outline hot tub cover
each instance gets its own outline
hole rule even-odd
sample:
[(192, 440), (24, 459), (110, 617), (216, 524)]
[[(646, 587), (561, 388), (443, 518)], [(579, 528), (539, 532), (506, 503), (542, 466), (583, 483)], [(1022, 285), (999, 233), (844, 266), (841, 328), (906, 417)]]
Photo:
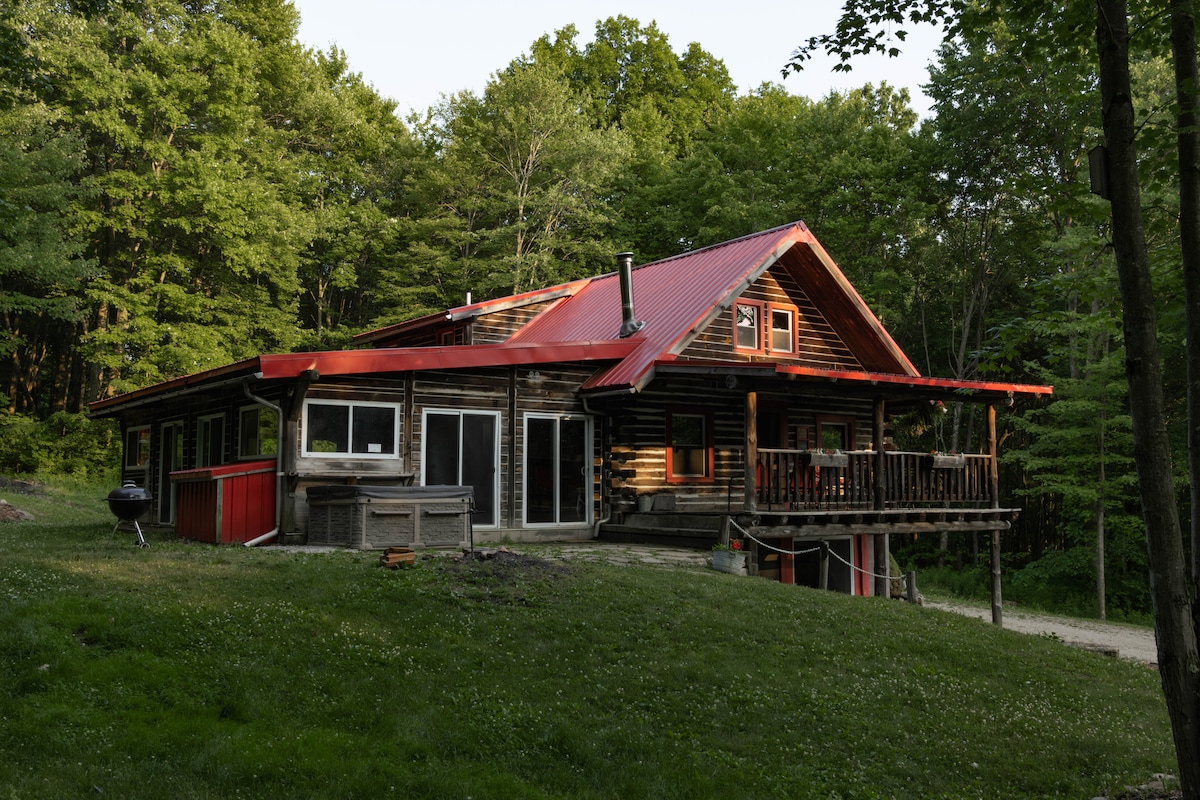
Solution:
[(308, 487), (307, 492), (309, 502), (327, 502), (362, 499), (419, 500), (473, 498), (473, 490), (472, 486), (442, 485), (414, 486), (360, 485), (321, 485)]

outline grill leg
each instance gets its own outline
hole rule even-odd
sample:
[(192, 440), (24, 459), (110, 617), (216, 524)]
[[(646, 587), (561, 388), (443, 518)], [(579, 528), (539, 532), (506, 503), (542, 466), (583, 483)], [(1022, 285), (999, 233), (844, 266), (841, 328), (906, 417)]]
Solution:
[(133, 522), (137, 536), (137, 546), (140, 548), (149, 548), (149, 543), (144, 538), (139, 524), (137, 520), (134, 520)]

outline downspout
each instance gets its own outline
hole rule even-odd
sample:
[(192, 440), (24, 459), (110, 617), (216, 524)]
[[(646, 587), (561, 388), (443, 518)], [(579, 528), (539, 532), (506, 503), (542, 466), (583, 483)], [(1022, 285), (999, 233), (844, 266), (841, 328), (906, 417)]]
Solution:
[(244, 547), (253, 547), (275, 538), (279, 534), (283, 500), (284, 473), (283, 468), (283, 441), (284, 419), (281, 407), (253, 394), (250, 390), (249, 382), (243, 382), (244, 393), (249, 400), (275, 411), (277, 415), (276, 478), (276, 494), (275, 527), (270, 531), (244, 543)]

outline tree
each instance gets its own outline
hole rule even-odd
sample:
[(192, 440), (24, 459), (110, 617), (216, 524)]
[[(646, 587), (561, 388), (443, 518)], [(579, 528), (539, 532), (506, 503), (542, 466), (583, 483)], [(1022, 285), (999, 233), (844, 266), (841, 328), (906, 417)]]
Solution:
[[(1134, 109), (1130, 78), (1129, 11), (1124, 0), (1097, 0), (1095, 23), (1109, 193), (1112, 203), (1112, 239), (1122, 299), (1127, 378), (1130, 391), (1134, 448), (1148, 549), (1161, 679), (1171, 721), (1184, 796), (1200, 799), (1200, 663), (1192, 598), (1188, 590), (1179, 519), (1172, 486), (1171, 452), (1167, 434), (1156, 326), (1155, 301), (1141, 208)], [(944, 21), (951, 36), (969, 29), (963, 22), (972, 8), (955, 0), (908, 0), (899, 3), (853, 0), (845, 6), (836, 34), (813, 38), (795, 53), (790, 66), (798, 68), (813, 50), (824, 47), (848, 62), (855, 52), (900, 51), (887, 41), (887, 23)], [(1080, 34), (1082, 18), (1068, 10), (1033, 5), (1019, 10), (1051, 35), (1065, 31), (1065, 42)], [(1176, 11), (1178, 42), (1187, 43), (1191, 3), (1182, 3)], [(1196, 85), (1180, 83), (1180, 95), (1190, 99), (1180, 107), (1190, 112)], [(1179, 173), (1195, 172), (1196, 160), (1180, 162)], [(1194, 44), (1185, 57), (1194, 59)], [(1193, 304), (1188, 315), (1200, 313)]]
[(515, 65), (489, 83), (482, 98), (466, 92), (451, 99), (439, 111), (441, 126), (436, 132), (444, 168), (466, 180), (449, 182), (453, 193), (441, 201), (455, 217), (459, 255), (466, 271), (463, 290), (474, 290), (481, 298), (515, 293), (595, 273), (599, 265), (610, 263), (613, 248), (603, 231), (610, 218), (604, 201), (627, 151), (624, 135), (613, 129), (594, 130), (579, 109), (588, 101), (562, 84), (551, 67)]

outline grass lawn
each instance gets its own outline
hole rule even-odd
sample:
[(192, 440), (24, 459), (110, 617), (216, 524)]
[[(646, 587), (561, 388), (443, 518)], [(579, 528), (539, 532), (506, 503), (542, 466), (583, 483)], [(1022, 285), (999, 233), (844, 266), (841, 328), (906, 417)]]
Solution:
[(1091, 797), (1174, 769), (1170, 734), (1157, 674), (1143, 667), (898, 602), (856, 598), (689, 568), (628, 567), (533, 558), (459, 563), (443, 556), (397, 572), (377, 567), (378, 553), (315, 554), (184, 543), (150, 532), (151, 549), (136, 549), (130, 533), (115, 533), (99, 488), (29, 497), (0, 491), (0, 496), (38, 516), (38, 522), (0, 524), (0, 793), (22, 798), (428, 797), (433, 798), (950, 798)]

